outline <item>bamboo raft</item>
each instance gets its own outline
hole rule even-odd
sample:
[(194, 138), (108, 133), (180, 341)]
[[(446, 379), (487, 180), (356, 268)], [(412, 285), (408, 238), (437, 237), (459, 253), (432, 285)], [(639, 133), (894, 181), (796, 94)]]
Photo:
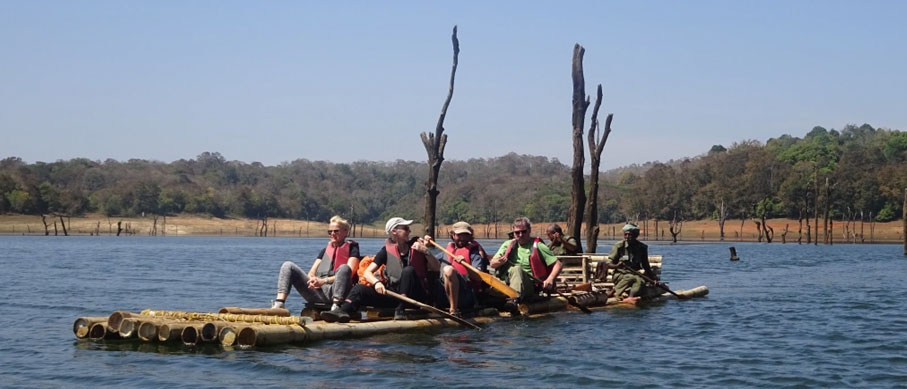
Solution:
[[(246, 347), (288, 344), (305, 344), (321, 340), (350, 338), (434, 328), (461, 327), (456, 321), (434, 314), (425, 314), (405, 320), (392, 320), (380, 312), (366, 311), (361, 321), (346, 323), (330, 323), (304, 316), (293, 316), (285, 309), (244, 308), (226, 307), (215, 313), (156, 310), (147, 309), (141, 312), (115, 311), (108, 316), (78, 317), (73, 324), (73, 332), (77, 338), (95, 341), (136, 340), (144, 342), (175, 343), (180, 342), (185, 345), (218, 344), (224, 347)], [(573, 257), (560, 257), (565, 264), (559, 281), (567, 284), (590, 283), (591, 270), (603, 257), (596, 255), (582, 255)], [(626, 306), (619, 298), (608, 297), (610, 274), (607, 282), (591, 282), (591, 291), (574, 291), (569, 293), (579, 304), (592, 310)], [(530, 318), (555, 312), (578, 309), (569, 305), (566, 297), (552, 296), (519, 306), (521, 315)], [(486, 324), (512, 315), (487, 308), (475, 312), (475, 316), (466, 320), (476, 324)], [(683, 300), (709, 294), (706, 285), (690, 289), (673, 291)], [(668, 293), (647, 298), (647, 303), (679, 298)], [(654, 270), (660, 271), (661, 256), (651, 256), (650, 261)]]

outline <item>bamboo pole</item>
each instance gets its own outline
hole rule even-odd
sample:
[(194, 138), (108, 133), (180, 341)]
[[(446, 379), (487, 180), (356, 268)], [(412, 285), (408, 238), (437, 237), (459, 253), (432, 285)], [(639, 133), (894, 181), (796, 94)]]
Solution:
[(201, 330), (200, 337), (201, 341), (206, 342), (212, 342), (218, 340), (219, 334), (223, 328), (224, 328), (229, 324), (224, 321), (215, 321), (213, 322), (208, 322), (203, 325)]
[(136, 337), (138, 328), (142, 322), (138, 319), (134, 317), (132, 318), (126, 318), (121, 321), (119, 327), (117, 331), (122, 339), (127, 339)]
[(203, 325), (196, 323), (185, 326), (181, 334), (180, 338), (184, 345), (191, 346), (196, 345), (201, 340), (200, 335), (201, 329)]
[(103, 322), (92, 324), (89, 330), (88, 336), (91, 340), (114, 339), (120, 339), (118, 332), (112, 331), (107, 331), (107, 324)]
[(137, 334), (138, 338), (144, 341), (159, 341), (159, 333), (163, 325), (176, 321), (157, 318), (149, 318), (145, 317), (138, 320), (140, 321), (137, 328)]
[(124, 319), (129, 318), (140, 315), (138, 314), (126, 311), (114, 311), (109, 317), (107, 323), (106, 330), (114, 332), (118, 332), (120, 324)]
[(73, 324), (73, 332), (77, 338), (82, 339), (88, 337), (90, 330), (91, 326), (98, 323), (103, 323), (107, 321), (109, 317), (103, 316), (97, 317), (81, 317), (77, 318)]
[(291, 316), (289, 310), (284, 308), (251, 308), (229, 307), (224, 307), (219, 309), (218, 314), (234, 314), (255, 315), (276, 316), (287, 317)]
[(158, 331), (158, 340), (162, 342), (175, 341), (180, 340), (183, 329), (191, 323), (184, 321), (178, 322), (166, 323), (161, 326)]

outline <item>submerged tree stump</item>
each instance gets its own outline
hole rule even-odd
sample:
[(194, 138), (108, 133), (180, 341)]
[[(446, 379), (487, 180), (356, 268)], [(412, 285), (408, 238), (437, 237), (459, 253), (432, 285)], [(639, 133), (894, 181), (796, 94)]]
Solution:
[(735, 247), (729, 247), (730, 255), (730, 260), (733, 261), (739, 261), (740, 258), (737, 255), (737, 253)]

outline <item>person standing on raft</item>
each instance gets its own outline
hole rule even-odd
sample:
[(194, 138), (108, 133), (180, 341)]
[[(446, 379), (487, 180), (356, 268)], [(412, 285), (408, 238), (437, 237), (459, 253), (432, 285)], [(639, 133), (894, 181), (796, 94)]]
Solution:
[(422, 238), (410, 238), (410, 225), (413, 221), (395, 217), (387, 221), (385, 230), (389, 237), (362, 274), (368, 285), (361, 283), (354, 286), (340, 309), (322, 313), (322, 317), (329, 321), (349, 322), (351, 315), (356, 314), (362, 305), (377, 307), (395, 308), (394, 320), (407, 319), (404, 313), (405, 303), (385, 294), (388, 289), (423, 303), (430, 304), (432, 299), (429, 291), (438, 287), (438, 273), (440, 269), (440, 262), (430, 252)]
[[(531, 237), (531, 224), (528, 218), (520, 217), (513, 222), (513, 231), (515, 238), (504, 242), (490, 262), (490, 267), (496, 270), (496, 276), (521, 294), (517, 301), (510, 301), (510, 303), (524, 303), (537, 293), (539, 288), (543, 290), (554, 290), (556, 280), (561, 270), (563, 265), (539, 237)], [(536, 285), (532, 276), (542, 281), (541, 285)]]
[(614, 284), (614, 296), (620, 298), (626, 290), (628, 297), (622, 302), (634, 303), (647, 294), (646, 281), (640, 275), (638, 271), (642, 270), (648, 278), (658, 282), (658, 278), (652, 270), (648, 260), (648, 249), (647, 245), (639, 241), (640, 230), (638, 226), (628, 222), (622, 229), (625, 238), (613, 246), (606, 261), (601, 262), (596, 266), (595, 279), (604, 280), (607, 274), (607, 269), (614, 269), (612, 280)]
[(359, 244), (352, 240), (346, 240), (350, 226), (349, 222), (339, 216), (333, 216), (331, 220), (327, 231), (330, 238), (329, 243), (318, 255), (308, 273), (304, 273), (299, 266), (290, 261), (284, 262), (281, 267), (277, 284), (277, 296), (271, 308), (284, 308), (291, 284), (306, 301), (309, 308), (313, 305), (331, 306), (331, 310), (339, 310), (339, 306), (347, 296), (356, 280), (356, 274), (354, 269), (358, 269), (360, 257)]

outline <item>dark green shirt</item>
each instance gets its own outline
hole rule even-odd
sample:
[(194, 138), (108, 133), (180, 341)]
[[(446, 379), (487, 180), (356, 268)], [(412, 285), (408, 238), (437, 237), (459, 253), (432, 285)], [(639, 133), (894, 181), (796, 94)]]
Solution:
[(614, 244), (608, 258), (613, 265), (624, 259), (621, 258), (626, 256), (625, 264), (634, 270), (644, 270), (651, 275), (648, 259), (648, 249), (647, 245), (637, 240), (632, 243), (628, 243), (625, 239)]
[(575, 247), (579, 247), (575, 238), (571, 236), (567, 235), (562, 236), (563, 243), (556, 244), (553, 242), (548, 245), (554, 255), (558, 256), (571, 255), (575, 255), (576, 251), (568, 252), (563, 242), (566, 242)]

